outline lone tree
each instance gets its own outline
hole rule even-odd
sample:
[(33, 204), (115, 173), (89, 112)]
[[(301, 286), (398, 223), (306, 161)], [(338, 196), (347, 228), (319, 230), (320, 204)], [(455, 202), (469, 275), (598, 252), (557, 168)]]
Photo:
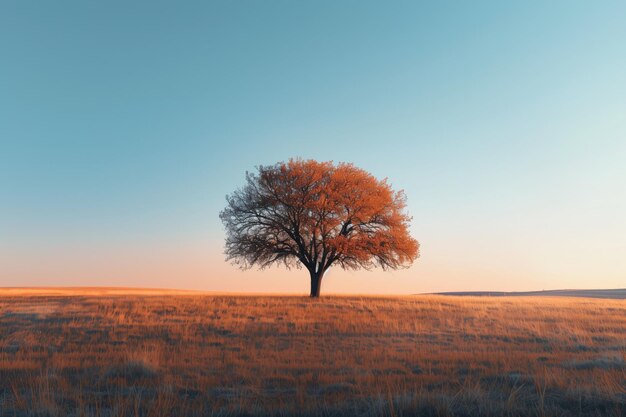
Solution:
[(227, 197), (227, 207), (219, 214), (227, 233), (225, 248), (227, 258), (244, 269), (256, 266), (263, 268), (276, 263), (283, 263), (287, 268), (304, 266), (310, 272), (311, 284), (310, 297), (319, 297), (322, 279), (326, 271), (335, 264), (347, 269), (382, 267), (387, 270), (408, 267), (419, 255), (419, 244), (408, 232), (410, 218), (404, 211), (406, 205), (403, 191), (394, 192), (386, 180), (378, 180), (367, 172), (347, 163), (318, 162), (314, 160), (293, 159), (286, 163), (258, 167), (258, 173), (246, 173), (247, 184)]

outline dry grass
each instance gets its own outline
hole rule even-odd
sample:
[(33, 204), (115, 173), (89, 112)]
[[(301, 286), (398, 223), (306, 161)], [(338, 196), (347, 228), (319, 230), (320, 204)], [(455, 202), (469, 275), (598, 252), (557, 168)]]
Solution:
[(376, 416), (626, 416), (626, 301), (602, 300), (558, 298), (495, 298), (426, 296), (404, 297), (324, 297), (316, 301), (303, 297), (155, 294), (99, 294), (74, 292), (69, 295), (3, 294), (0, 298), (0, 416), (167, 416), (294, 415), (327, 416), (355, 415)]

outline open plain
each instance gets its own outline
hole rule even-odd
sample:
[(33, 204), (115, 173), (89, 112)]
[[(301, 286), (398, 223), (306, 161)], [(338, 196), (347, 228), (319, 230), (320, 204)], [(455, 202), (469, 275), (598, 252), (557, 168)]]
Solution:
[(410, 296), (404, 297), (326, 296), (316, 300), (298, 296), (244, 296), (147, 291), (49, 290), (0, 290), (0, 416), (7, 416), (147, 416), (343, 416), (626, 416), (626, 301), (557, 297), (496, 297)]

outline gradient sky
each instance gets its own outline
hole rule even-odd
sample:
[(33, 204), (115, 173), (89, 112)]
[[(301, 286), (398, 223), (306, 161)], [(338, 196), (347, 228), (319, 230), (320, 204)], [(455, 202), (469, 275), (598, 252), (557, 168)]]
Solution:
[(0, 3), (0, 286), (99, 285), (187, 288), (228, 291), (308, 293), (308, 273), (303, 270), (238, 271), (223, 260), (224, 231), (218, 217), (227, 193), (244, 184), (244, 171), (293, 157), (352, 162), (406, 191), (413, 234), (422, 244), (422, 256), (411, 269), (394, 272), (346, 272), (330, 270), (321, 292), (411, 293), (450, 290), (517, 290), (626, 287), (626, 3), (622, 1), (420, 2), (309, 1), (129, 2), (7, 0)]

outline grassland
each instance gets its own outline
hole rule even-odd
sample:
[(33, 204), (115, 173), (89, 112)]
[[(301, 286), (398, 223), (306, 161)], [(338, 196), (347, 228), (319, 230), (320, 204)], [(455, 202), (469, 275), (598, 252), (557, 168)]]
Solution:
[(621, 300), (515, 297), (492, 298), (433, 296), (391, 297), (327, 296), (317, 300), (293, 296), (237, 296), (227, 295), (105, 292), (76, 290), (68, 293), (0, 290), (0, 417), (8, 416), (182, 416), (346, 416), (626, 416), (626, 302)]
[(621, 289), (596, 289), (582, 290), (578, 289), (574, 290), (552, 290), (536, 291), (514, 292), (481, 291), (469, 292), (451, 292), (437, 293), (440, 295), (475, 296), (486, 296), (497, 297), (501, 296), (512, 297), (517, 296), (550, 297), (554, 297), (558, 296), (563, 297), (601, 298), (610, 299), (626, 299), (626, 288)]

